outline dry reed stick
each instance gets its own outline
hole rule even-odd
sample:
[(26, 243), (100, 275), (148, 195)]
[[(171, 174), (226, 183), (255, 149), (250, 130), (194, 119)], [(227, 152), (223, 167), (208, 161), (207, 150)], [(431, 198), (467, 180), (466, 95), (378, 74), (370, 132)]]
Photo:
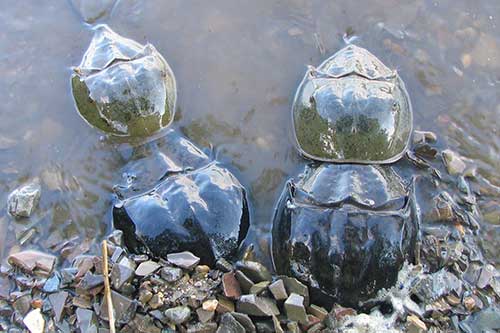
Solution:
[(110, 329), (110, 333), (116, 333), (115, 326), (115, 321), (112, 301), (109, 278), (108, 256), (107, 245), (107, 241), (103, 239), (102, 246), (102, 253), (103, 257), (102, 264), (104, 280), (104, 284), (105, 290), (104, 288), (105, 295), (107, 302), (107, 307), (109, 322)]

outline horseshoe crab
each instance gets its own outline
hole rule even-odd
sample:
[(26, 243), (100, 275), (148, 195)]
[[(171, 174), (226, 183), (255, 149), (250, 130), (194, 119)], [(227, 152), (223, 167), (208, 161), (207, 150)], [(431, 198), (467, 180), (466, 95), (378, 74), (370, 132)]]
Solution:
[[(316, 69), (310, 67), (298, 89), (292, 109), (293, 127), (298, 151), (305, 157), (312, 160), (301, 175), (288, 181), (277, 204), (273, 219), (272, 240), (272, 252), (275, 269), (279, 274), (290, 275), (309, 285), (317, 300), (324, 303), (336, 302), (355, 307), (373, 298), (379, 290), (393, 286), (404, 261), (413, 262), (418, 258), (423, 218), (427, 224), (433, 212), (439, 221), (461, 220), (464, 224), (473, 224), (463, 208), (453, 203), (446, 218), (439, 213), (442, 197), (451, 198), (448, 194), (435, 195), (440, 172), (409, 148), (412, 135), (412, 114), (411, 103), (401, 78), (365, 49), (350, 44), (336, 53)], [(433, 159), (437, 152), (427, 144), (418, 148), (418, 152)]]

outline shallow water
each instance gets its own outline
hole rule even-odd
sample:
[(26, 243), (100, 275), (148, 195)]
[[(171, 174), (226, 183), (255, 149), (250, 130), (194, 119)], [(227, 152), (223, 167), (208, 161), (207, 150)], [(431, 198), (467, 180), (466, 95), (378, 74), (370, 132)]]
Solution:
[[(254, 236), (269, 230), (273, 206), (287, 177), (298, 173), (304, 164), (292, 144), (289, 119), (292, 98), (308, 64), (316, 65), (350, 41), (367, 48), (390, 67), (398, 69), (412, 98), (416, 129), (436, 131), (442, 143), (476, 163), (481, 177), (490, 183), (481, 204), (488, 221), (483, 227), (483, 242), (491, 258), (498, 258), (500, 214), (500, 135), (498, 121), (500, 117), (500, 4), (497, 0), (471, 1), (462, 0), (432, 1), (387, 0), (365, 1), (255, 0), (250, 2), (229, 0), (202, 1), (120, 0), (98, 22), (106, 23), (118, 33), (142, 43), (151, 42), (168, 61), (176, 76), (178, 87), (178, 113), (175, 125), (198, 145), (215, 148), (218, 158), (230, 164), (250, 191), (253, 213)], [(24, 2), (5, 0), (0, 13), (0, 172), (0, 201), (5, 203), (9, 192), (28, 179), (40, 177), (44, 186), (40, 207), (30, 220), (15, 221), (7, 215), (4, 204), (0, 216), (0, 258), (33, 228), (34, 236), (27, 241), (46, 247), (48, 235), (56, 233), (65, 238), (80, 234), (90, 238), (100, 237), (110, 230), (110, 210), (111, 188), (124, 161), (123, 152), (84, 122), (77, 114), (70, 91), (71, 66), (78, 64), (91, 39), (92, 33), (70, 1), (46, 2)], [(266, 238), (260, 238), (259, 243), (265, 248)]]

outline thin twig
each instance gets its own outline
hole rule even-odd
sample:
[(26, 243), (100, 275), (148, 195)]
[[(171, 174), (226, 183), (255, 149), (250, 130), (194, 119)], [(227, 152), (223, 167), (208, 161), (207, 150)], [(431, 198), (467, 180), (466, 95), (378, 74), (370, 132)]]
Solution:
[(116, 333), (115, 326), (115, 321), (112, 301), (109, 278), (108, 256), (107, 245), (107, 241), (103, 239), (102, 246), (102, 255), (103, 257), (102, 264), (104, 280), (104, 284), (105, 290), (104, 288), (105, 295), (107, 302), (107, 307), (109, 322), (110, 329), (110, 333)]

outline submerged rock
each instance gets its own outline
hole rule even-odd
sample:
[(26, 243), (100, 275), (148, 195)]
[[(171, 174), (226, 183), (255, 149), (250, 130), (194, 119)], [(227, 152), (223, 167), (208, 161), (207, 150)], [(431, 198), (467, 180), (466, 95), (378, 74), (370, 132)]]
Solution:
[(117, 0), (70, 0), (75, 9), (82, 17), (84, 21), (91, 24), (100, 19), (109, 15), (115, 4)]
[(99, 25), (94, 28), (95, 35), (79, 66), (74, 69), (75, 73), (71, 79), (74, 98), (80, 115), (91, 125), (100, 129), (107, 133), (120, 136), (146, 137), (169, 125), (174, 118), (176, 98), (176, 85), (174, 76), (168, 64), (158, 51), (150, 44), (142, 45), (130, 39), (125, 38), (115, 33), (107, 25)]
[(35, 180), (30, 183), (22, 186), (18, 188), (11, 193), (8, 198), (8, 210), (11, 215), (15, 217), (30, 217), (34, 209), (38, 204), (40, 198), (41, 192), (41, 188), (40, 184), (38, 180)]

